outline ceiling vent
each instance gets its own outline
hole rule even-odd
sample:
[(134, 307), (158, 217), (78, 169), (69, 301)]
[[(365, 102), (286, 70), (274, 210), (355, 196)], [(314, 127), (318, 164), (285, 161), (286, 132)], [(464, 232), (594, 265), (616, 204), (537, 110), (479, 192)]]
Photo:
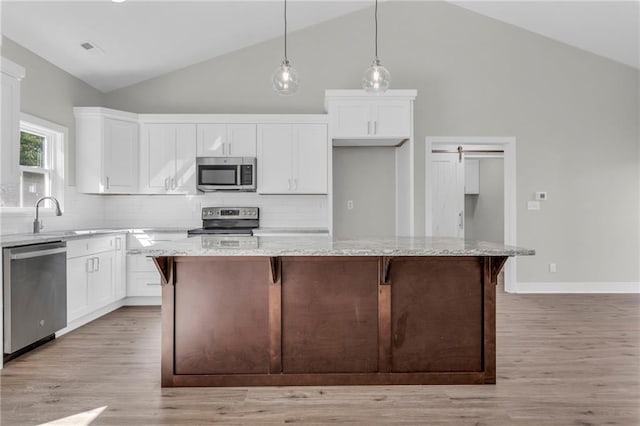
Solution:
[(86, 41), (86, 42), (80, 44), (80, 45), (85, 51), (90, 53), (93, 54), (103, 55), (105, 53), (104, 50), (94, 43), (90, 41)]

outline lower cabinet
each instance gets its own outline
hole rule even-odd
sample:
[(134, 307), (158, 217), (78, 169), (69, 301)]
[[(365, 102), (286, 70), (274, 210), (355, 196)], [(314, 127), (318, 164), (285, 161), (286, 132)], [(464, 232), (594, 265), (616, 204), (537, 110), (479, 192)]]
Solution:
[(125, 257), (124, 235), (119, 236), (97, 237), (80, 240), (67, 241), (68, 252), (67, 269), (67, 321), (71, 322), (96, 311), (126, 296)]
[[(154, 297), (158, 298), (157, 304), (160, 304), (159, 299), (161, 295), (161, 279), (152, 258), (141, 255), (127, 255), (125, 276), (126, 286), (125, 292), (128, 297)], [(186, 232), (148, 232), (140, 231), (127, 234), (127, 247), (134, 248), (151, 246), (155, 244), (172, 241), (183, 238), (187, 236)]]

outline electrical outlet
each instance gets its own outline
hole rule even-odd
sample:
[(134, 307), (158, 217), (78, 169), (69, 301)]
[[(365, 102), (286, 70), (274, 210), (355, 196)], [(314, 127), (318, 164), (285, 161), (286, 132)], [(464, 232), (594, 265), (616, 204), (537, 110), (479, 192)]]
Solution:
[(549, 263), (549, 272), (552, 273), (556, 273), (557, 271), (557, 265), (554, 263)]
[(539, 201), (546, 201), (547, 199), (547, 193), (545, 192), (536, 192), (535, 195), (535, 199)]
[(538, 201), (528, 201), (527, 206), (528, 210), (540, 210), (540, 202)]
[(353, 200), (348, 200), (347, 203), (347, 209), (350, 210), (354, 209), (354, 204)]

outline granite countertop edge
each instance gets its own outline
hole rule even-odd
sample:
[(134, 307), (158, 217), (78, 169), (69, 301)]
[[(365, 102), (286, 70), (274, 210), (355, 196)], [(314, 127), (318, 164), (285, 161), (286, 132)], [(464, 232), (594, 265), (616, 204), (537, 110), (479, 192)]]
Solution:
[(392, 238), (334, 239), (329, 236), (312, 236), (302, 239), (298, 237), (241, 237), (235, 239), (240, 243), (235, 247), (226, 246), (224, 237), (198, 236), (142, 248), (128, 249), (127, 254), (143, 255), (149, 257), (169, 257), (244, 256), (267, 257), (296, 256), (459, 256), (523, 256), (534, 255), (535, 251), (530, 249), (503, 245), (495, 243), (472, 241), (454, 238), (406, 237)]

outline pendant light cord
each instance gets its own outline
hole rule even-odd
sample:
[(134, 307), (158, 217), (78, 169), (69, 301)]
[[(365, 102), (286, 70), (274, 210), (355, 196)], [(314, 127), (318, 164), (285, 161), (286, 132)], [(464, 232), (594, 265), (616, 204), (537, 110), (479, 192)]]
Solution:
[(378, 57), (378, 0), (376, 0), (375, 3), (375, 58), (377, 61)]
[(284, 0), (284, 27), (285, 31), (284, 38), (284, 52), (285, 62), (287, 59), (287, 0)]

